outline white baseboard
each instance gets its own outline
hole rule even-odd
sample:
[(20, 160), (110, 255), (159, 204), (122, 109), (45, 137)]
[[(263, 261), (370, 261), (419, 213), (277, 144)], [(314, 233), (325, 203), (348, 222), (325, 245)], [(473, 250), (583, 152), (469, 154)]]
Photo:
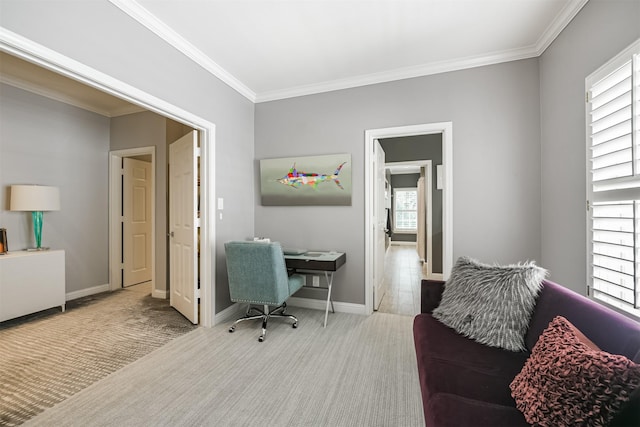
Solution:
[(169, 297), (169, 291), (167, 290), (159, 290), (154, 288), (152, 291), (152, 297), (155, 298), (164, 299), (168, 299)]
[[(291, 306), (314, 309), (325, 311), (326, 307), (326, 300), (322, 300), (296, 297), (292, 297), (287, 300), (287, 304)], [(339, 302), (334, 302), (334, 308), (336, 312), (355, 314), (366, 315), (366, 308), (364, 305), (358, 304)]]
[(390, 244), (393, 245), (402, 245), (413, 246), (417, 246), (417, 244), (416, 242), (404, 241), (394, 241), (392, 240)]
[[(243, 313), (246, 308), (246, 304), (234, 303), (234, 304), (220, 312), (215, 314), (214, 322), (216, 325), (233, 319), (239, 318)], [(287, 300), (287, 305), (295, 307), (314, 309), (324, 311), (326, 306), (326, 300), (322, 300), (294, 297), (292, 297)], [(366, 309), (364, 305), (340, 302), (334, 302), (334, 308), (336, 312), (352, 314), (366, 315)]]
[(95, 294), (108, 291), (110, 290), (110, 284), (103, 284), (105, 285), (100, 285), (89, 288), (84, 289), (70, 292), (65, 294), (65, 300), (68, 301)]
[(233, 303), (232, 305), (220, 312), (215, 314), (214, 319), (214, 324), (216, 325), (225, 322), (229, 320), (238, 318), (244, 309), (246, 309), (246, 304)]

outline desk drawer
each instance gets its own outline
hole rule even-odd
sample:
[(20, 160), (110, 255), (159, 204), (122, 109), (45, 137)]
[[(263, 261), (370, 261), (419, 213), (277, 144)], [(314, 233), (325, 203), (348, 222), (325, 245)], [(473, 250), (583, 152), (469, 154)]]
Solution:
[(293, 259), (285, 257), (285, 261), (287, 268), (293, 269), (306, 270), (333, 271), (338, 271), (336, 270), (344, 264), (346, 260), (346, 256), (347, 255), (343, 254), (335, 260), (331, 261), (324, 260), (304, 259)]

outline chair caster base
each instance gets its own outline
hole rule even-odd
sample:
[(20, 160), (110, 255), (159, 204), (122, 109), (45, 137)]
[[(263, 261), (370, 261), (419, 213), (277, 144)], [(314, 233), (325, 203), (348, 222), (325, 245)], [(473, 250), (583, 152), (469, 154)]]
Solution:
[(229, 333), (233, 333), (235, 330), (235, 326), (231, 326), (233, 327), (230, 327), (228, 331)]

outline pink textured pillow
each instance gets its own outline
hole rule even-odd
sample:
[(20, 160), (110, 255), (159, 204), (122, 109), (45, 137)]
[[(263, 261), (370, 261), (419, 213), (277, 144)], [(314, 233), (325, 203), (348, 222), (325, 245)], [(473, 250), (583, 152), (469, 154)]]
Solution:
[(607, 426), (614, 416), (629, 399), (629, 395), (640, 386), (640, 366), (623, 356), (611, 354), (601, 350), (587, 338), (564, 317), (558, 316), (552, 321), (539, 338), (523, 368), (510, 385), (511, 391), (517, 407), (524, 415), (528, 423), (540, 426), (567, 426), (571, 425), (594, 426)]

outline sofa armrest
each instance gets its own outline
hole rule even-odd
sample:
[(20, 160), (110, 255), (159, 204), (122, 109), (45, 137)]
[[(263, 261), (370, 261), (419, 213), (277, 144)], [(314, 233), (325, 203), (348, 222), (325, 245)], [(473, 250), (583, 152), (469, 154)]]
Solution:
[(423, 279), (421, 283), (421, 313), (431, 313), (439, 304), (441, 300), (444, 289), (445, 281)]

